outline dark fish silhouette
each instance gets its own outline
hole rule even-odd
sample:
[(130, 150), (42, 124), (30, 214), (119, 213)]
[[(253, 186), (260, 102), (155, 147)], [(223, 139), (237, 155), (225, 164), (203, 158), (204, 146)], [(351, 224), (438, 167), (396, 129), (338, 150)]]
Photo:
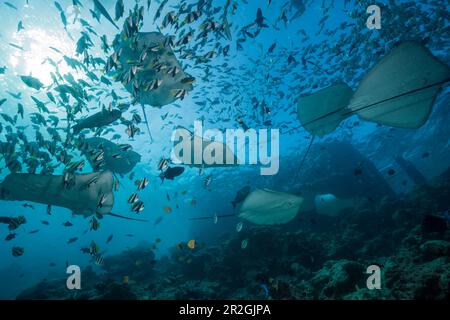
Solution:
[(233, 208), (235, 208), (237, 204), (238, 204), (245, 200), (246, 196), (247, 197), (251, 190), (251, 187), (249, 186), (245, 186), (238, 191), (237, 191), (236, 195), (233, 201), (231, 201), (231, 203), (233, 206)]
[(75, 134), (79, 133), (81, 130), (89, 128), (89, 129), (96, 128), (108, 125), (119, 119), (121, 117), (122, 113), (120, 110), (114, 109), (111, 111), (103, 110), (95, 114), (84, 119), (78, 121), (78, 123), (74, 126), (72, 128)]
[(263, 22), (267, 19), (265, 19), (260, 8), (258, 8), (257, 12), (257, 16), (255, 20), (255, 23), (259, 26), (257, 27), (264, 28), (268, 28), (268, 25)]
[(165, 179), (172, 180), (174, 180), (174, 178), (180, 176), (184, 171), (185, 170), (184, 167), (169, 167), (167, 170), (160, 175), (162, 181), (163, 183)]
[(93, 0), (95, 8), (95, 10), (99, 12), (110, 22), (112, 23), (115, 28), (119, 30), (119, 28), (110, 15), (104, 6), (97, 0)]

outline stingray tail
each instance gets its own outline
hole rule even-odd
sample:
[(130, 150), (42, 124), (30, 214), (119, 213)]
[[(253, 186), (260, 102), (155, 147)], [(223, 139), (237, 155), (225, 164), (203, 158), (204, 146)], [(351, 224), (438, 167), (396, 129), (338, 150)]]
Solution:
[[(189, 218), (190, 221), (196, 221), (203, 220), (214, 219), (214, 216), (207, 216), (203, 217), (197, 217)], [(217, 218), (225, 218), (238, 216), (235, 214), (226, 214), (224, 215), (218, 215)]]
[(120, 215), (110, 212), (109, 214), (108, 212), (108, 215), (124, 219), (129, 220), (137, 221), (142, 222), (148, 222), (148, 220), (142, 219), (138, 219), (124, 216)]
[(153, 140), (149, 126), (149, 125), (146, 113), (143, 105), (141, 105), (143, 114), (144, 116), (144, 118), (148, 132), (150, 139), (150, 140), (152, 144)]
[(314, 134), (311, 139), (307, 149), (301, 162), (299, 168), (297, 172), (296, 177), (297, 178), (301, 170), (306, 159), (308, 155), (312, 145), (314, 141), (316, 136)]

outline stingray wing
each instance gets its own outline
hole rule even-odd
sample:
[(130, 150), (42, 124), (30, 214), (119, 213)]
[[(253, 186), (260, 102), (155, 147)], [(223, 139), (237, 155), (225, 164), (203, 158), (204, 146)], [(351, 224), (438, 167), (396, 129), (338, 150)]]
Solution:
[(303, 202), (303, 198), (298, 196), (286, 193), (274, 191), (267, 189), (257, 189), (248, 195), (241, 207), (239, 217), (240, 217), (258, 225), (270, 225), (283, 224), (288, 222), (295, 218), (299, 211), (300, 207)]
[[(104, 151), (104, 158), (103, 165), (100, 169), (106, 169), (110, 170), (115, 173), (125, 174), (131, 171), (141, 159), (141, 155), (136, 152), (131, 150), (124, 151), (120, 149), (118, 145), (106, 139), (99, 137), (93, 137), (85, 140), (86, 144), (89, 146), (88, 150), (94, 149), (96, 151), (94, 153), (90, 152), (84, 152), (84, 154), (90, 163), (93, 168), (97, 168), (98, 164), (94, 159), (97, 152)], [(102, 147), (100, 150), (100, 145)]]
[(310, 95), (301, 97), (298, 102), (298, 117), (305, 129), (315, 135), (322, 136), (334, 131), (342, 120), (349, 116), (356, 114), (366, 120), (395, 127), (406, 128), (418, 128), (426, 122), (430, 114), (435, 99), (443, 84), (450, 81), (450, 67), (438, 60), (425, 46), (415, 42), (406, 42), (400, 45), (387, 55), (366, 74), (354, 94), (346, 84), (337, 84)]
[(427, 121), (435, 99), (444, 81), (448, 81), (450, 77), (450, 68), (433, 56), (427, 48), (420, 44), (413, 42), (407, 42), (400, 45), (387, 55), (366, 74), (352, 98), (348, 109), (353, 113), (357, 114), (364, 119), (391, 126), (405, 128), (417, 128), (421, 126)]
[[(122, 50), (120, 58), (120, 72), (124, 74), (128, 74), (133, 66), (133, 62), (140, 65), (134, 79), (128, 83), (123, 82), (127, 90), (134, 95), (136, 101), (143, 105), (150, 105), (156, 107), (161, 107), (177, 100), (177, 92), (180, 90), (192, 91), (193, 87), (190, 81), (183, 81), (189, 77), (183, 70), (170, 46), (166, 42), (166, 37), (159, 32), (137, 33), (137, 45), (133, 45), (135, 39), (122, 40), (117, 51)], [(147, 52), (145, 59), (140, 63), (141, 55), (145, 49)], [(151, 84), (155, 81), (160, 81), (159, 85), (151, 87)]]
[[(45, 175), (22, 173), (15, 173), (8, 175), (0, 185), (2, 192), (2, 199), (12, 201), (28, 201), (66, 208), (77, 214), (91, 215), (95, 213), (102, 214), (108, 214), (112, 209), (114, 202), (114, 195), (112, 191), (113, 185), (113, 177), (111, 172), (107, 171), (106, 172), (74, 175), (74, 184), (69, 188), (65, 187), (63, 180), (63, 176)], [(98, 179), (96, 183), (88, 184), (96, 175)], [(99, 201), (103, 197), (102, 205), (99, 207)]]
[(305, 129), (314, 135), (323, 136), (335, 130), (341, 121), (346, 118), (342, 111), (347, 107), (353, 94), (352, 90), (346, 83), (340, 83), (306, 96), (300, 97), (298, 101), (298, 118)]

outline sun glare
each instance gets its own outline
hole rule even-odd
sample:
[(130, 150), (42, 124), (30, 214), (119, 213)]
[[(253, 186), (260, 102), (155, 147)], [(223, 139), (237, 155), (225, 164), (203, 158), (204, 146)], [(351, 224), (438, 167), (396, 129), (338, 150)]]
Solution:
[[(11, 66), (16, 70), (17, 74), (31, 75), (37, 78), (45, 85), (50, 85), (52, 82), (51, 72), (55, 73), (57, 71), (62, 75), (70, 73), (76, 78), (80, 78), (75, 71), (68, 66), (63, 59), (63, 55), (67, 55), (71, 58), (74, 51), (74, 43), (64, 32), (52, 33), (42, 29), (35, 29), (24, 30), (13, 36), (13, 42), (22, 47), (24, 50), (13, 49), (9, 62)], [(51, 48), (55, 48), (61, 52), (59, 53)], [(55, 69), (54, 63), (56, 63), (57, 67)]]

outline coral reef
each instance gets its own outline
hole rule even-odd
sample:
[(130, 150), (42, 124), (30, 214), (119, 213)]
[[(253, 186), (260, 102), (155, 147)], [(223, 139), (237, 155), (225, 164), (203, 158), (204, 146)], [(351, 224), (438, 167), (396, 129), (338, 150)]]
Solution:
[[(435, 231), (421, 225), (425, 215), (438, 213), (448, 209), (450, 196), (450, 170), (428, 185), (418, 188), (401, 199), (384, 198), (378, 201), (369, 200), (354, 210), (336, 217), (304, 216), (287, 226), (269, 227), (248, 226), (241, 232), (225, 236), (215, 245), (199, 245), (193, 251), (184, 245), (171, 249), (168, 255), (156, 261), (150, 248), (144, 245), (105, 259), (104, 273), (95, 275), (90, 268), (84, 269), (85, 287), (76, 295), (65, 289), (65, 280), (44, 281), (20, 294), (17, 299), (356, 299), (450, 299), (450, 231), (446, 225)], [(374, 264), (381, 266), (382, 273), (380, 290), (370, 290), (366, 288), (367, 267)], [(242, 239), (248, 239), (248, 246), (242, 250), (241, 245)], [(122, 280), (126, 274), (127, 281)]]

